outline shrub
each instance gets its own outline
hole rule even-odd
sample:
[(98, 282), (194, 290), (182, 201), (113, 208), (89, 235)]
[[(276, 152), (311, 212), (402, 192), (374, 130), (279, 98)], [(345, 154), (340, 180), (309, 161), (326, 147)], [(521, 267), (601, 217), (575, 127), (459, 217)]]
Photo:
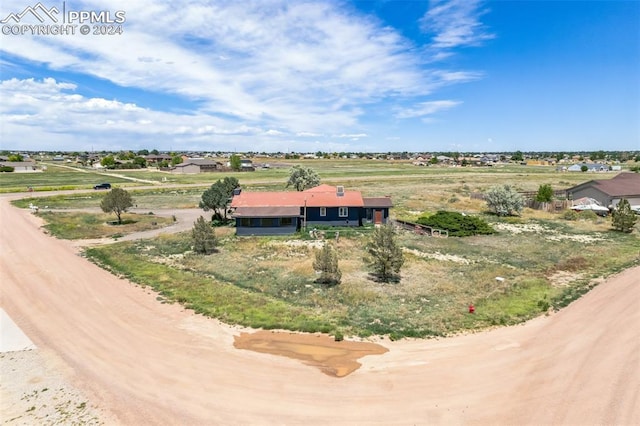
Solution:
[(544, 184), (539, 186), (538, 191), (535, 198), (535, 201), (540, 202), (550, 202), (552, 201), (554, 196), (554, 192), (550, 184)]
[(494, 229), (482, 219), (478, 217), (465, 215), (457, 212), (438, 211), (437, 213), (431, 216), (423, 216), (417, 219), (417, 223), (439, 229), (447, 230), (450, 236), (455, 236), (460, 237), (481, 234), (491, 234), (496, 233)]
[(578, 212), (580, 220), (591, 221), (597, 221), (598, 219), (598, 215), (592, 210), (586, 210), (579, 213)]
[(562, 216), (564, 220), (574, 221), (578, 220), (579, 217), (579, 213), (577, 211), (568, 209), (564, 212)]
[(491, 188), (485, 195), (485, 199), (489, 208), (499, 216), (506, 216), (519, 214), (522, 210), (524, 206), (524, 201), (521, 195), (510, 186), (508, 185), (499, 185)]

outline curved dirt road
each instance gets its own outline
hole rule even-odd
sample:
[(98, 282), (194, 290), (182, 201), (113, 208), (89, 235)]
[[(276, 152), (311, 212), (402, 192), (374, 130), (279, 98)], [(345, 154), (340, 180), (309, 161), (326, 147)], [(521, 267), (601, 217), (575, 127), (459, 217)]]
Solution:
[(46, 236), (38, 227), (38, 218), (12, 207), (4, 199), (0, 201), (0, 220), (3, 240), (0, 249), (1, 306), (44, 353), (60, 367), (71, 382), (112, 415), (115, 422), (123, 424), (377, 424), (381, 425), (438, 424), (640, 424), (640, 266), (611, 279), (560, 313), (535, 320), (524, 325), (447, 339), (426, 341), (380, 342), (390, 350), (385, 355), (364, 357), (361, 368), (345, 378), (335, 379), (292, 359), (233, 349), (233, 336), (242, 331), (182, 310), (179, 306), (160, 304), (150, 291), (120, 280), (76, 255), (73, 245)]

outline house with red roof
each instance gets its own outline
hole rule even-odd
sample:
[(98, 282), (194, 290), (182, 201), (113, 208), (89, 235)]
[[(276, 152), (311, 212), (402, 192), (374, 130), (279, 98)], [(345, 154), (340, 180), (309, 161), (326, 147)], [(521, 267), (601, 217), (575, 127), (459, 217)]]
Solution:
[(382, 224), (387, 222), (392, 204), (390, 197), (363, 197), (359, 191), (347, 191), (341, 186), (321, 185), (304, 191), (262, 192), (247, 192), (239, 189), (235, 192), (230, 206), (236, 223), (236, 235), (285, 235), (294, 233), (302, 228), (317, 226), (361, 226), (366, 223)]

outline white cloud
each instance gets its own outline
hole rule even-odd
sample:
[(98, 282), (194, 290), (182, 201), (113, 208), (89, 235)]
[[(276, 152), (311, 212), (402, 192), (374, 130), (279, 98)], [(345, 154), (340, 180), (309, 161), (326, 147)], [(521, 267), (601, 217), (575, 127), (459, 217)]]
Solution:
[[(23, 145), (22, 131), (29, 129), (40, 135), (66, 135), (68, 140), (109, 140), (100, 136), (106, 130), (117, 131), (123, 144), (132, 141), (143, 143), (142, 135), (156, 135), (148, 140), (176, 146), (175, 136), (184, 144), (206, 143), (206, 138), (213, 135), (230, 136), (220, 142), (230, 147), (240, 142), (242, 135), (262, 138), (244, 142), (247, 147), (262, 143), (285, 147), (309, 138), (326, 138), (330, 135), (355, 140), (368, 136), (362, 123), (369, 107), (391, 102), (401, 111), (411, 111), (402, 106), (428, 95), (443, 86), (481, 78), (476, 72), (424, 68), (426, 60), (414, 44), (392, 28), (341, 3), (328, 1), (289, 2), (285, 0), (230, 2), (183, 1), (179, 5), (151, 0), (97, 2), (77, 0), (71, 6), (78, 10), (123, 10), (127, 12), (122, 36), (3, 37), (2, 52), (59, 72), (71, 71), (72, 83), (53, 80), (5, 80), (2, 93), (11, 94), (11, 102), (1, 106), (3, 120), (8, 122), (1, 135), (6, 144)], [(183, 113), (173, 113), (140, 107), (141, 102), (127, 102), (104, 95), (89, 97), (85, 80), (77, 75), (106, 80), (118, 86), (144, 92), (177, 96), (198, 106)], [(22, 0), (3, 1), (3, 11), (21, 11), (25, 6)], [(441, 59), (447, 52), (432, 52), (434, 59)], [(433, 13), (433, 19), (441, 22), (443, 13)]]
[[(422, 102), (411, 108), (407, 108), (401, 109), (396, 112), (395, 117), (400, 119), (422, 117), (428, 116), (440, 111), (452, 108), (462, 103), (461, 101), (445, 100), (441, 100), (435, 101)], [(431, 122), (427, 120), (426, 122)]]
[(478, 19), (487, 11), (480, 9), (483, 0), (431, 0), (429, 9), (420, 21), (421, 27), (424, 32), (433, 33), (433, 48), (452, 48), (460, 46), (475, 46), (495, 37)]

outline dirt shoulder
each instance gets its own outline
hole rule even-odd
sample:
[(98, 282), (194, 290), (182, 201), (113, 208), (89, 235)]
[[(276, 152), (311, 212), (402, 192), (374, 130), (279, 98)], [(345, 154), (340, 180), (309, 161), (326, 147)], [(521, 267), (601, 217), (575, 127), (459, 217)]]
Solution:
[(378, 342), (390, 351), (380, 355), (363, 357), (358, 371), (338, 379), (294, 359), (233, 348), (234, 337), (245, 331), (194, 314), (178, 306), (159, 303), (152, 292), (114, 276), (79, 257), (70, 243), (47, 237), (38, 227), (38, 219), (0, 199), (0, 222), (4, 243), (0, 247), (1, 305), (65, 379), (87, 397), (87, 405), (100, 407), (111, 423), (130, 424), (616, 424), (640, 424), (640, 395), (636, 384), (640, 383), (640, 309), (639, 267), (620, 273), (559, 313), (518, 326), (441, 340)]

